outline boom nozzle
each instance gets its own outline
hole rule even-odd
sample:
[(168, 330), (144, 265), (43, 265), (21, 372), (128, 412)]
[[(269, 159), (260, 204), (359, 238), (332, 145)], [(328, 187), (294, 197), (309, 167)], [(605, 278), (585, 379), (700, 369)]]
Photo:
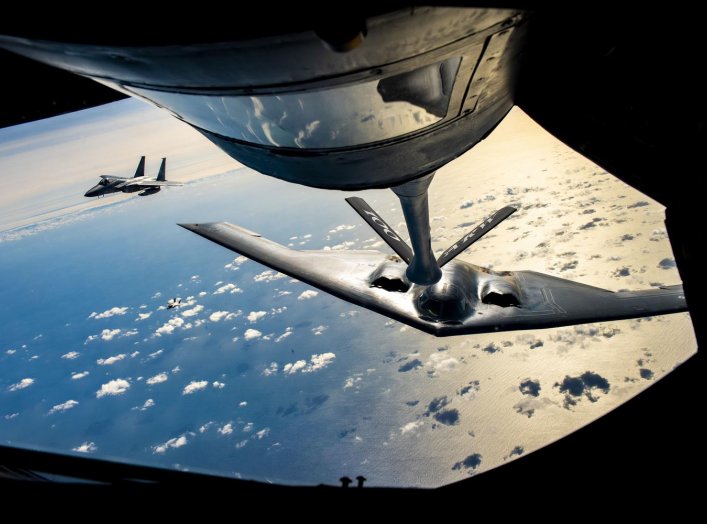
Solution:
[(406, 275), (409, 281), (421, 285), (431, 285), (437, 283), (442, 278), (442, 272), (439, 265), (432, 252), (428, 203), (428, 188), (434, 176), (434, 172), (422, 177), (391, 188), (400, 200), (412, 246), (413, 256), (406, 271)]

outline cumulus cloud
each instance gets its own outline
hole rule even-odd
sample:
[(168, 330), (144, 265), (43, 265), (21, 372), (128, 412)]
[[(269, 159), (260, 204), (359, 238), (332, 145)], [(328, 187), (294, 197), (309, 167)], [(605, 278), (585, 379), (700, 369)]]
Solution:
[(130, 384), (127, 380), (123, 379), (114, 379), (105, 384), (101, 385), (101, 387), (96, 393), (96, 397), (99, 398), (106, 396), (112, 396), (119, 395), (124, 393), (130, 388)]
[(151, 377), (146, 380), (147, 385), (153, 385), (162, 383), (168, 380), (168, 375), (166, 372), (162, 372), (158, 374)]
[(658, 267), (662, 269), (668, 269), (676, 267), (676, 263), (674, 259), (670, 258), (664, 258), (659, 262)]
[(275, 339), (275, 343), (278, 343), (293, 334), (293, 328), (291, 327), (287, 327), (285, 331)]
[(85, 442), (80, 445), (74, 448), (72, 448), (72, 451), (83, 453), (93, 453), (97, 451), (98, 449), (94, 442)]
[(121, 354), (113, 356), (112, 356), (105, 359), (99, 359), (96, 361), (98, 365), (111, 365), (117, 362), (126, 358), (126, 354)]
[(609, 381), (595, 372), (587, 371), (576, 377), (565, 376), (564, 380), (560, 383), (555, 383), (553, 387), (558, 387), (560, 392), (565, 394), (564, 407), (568, 409), (575, 405), (583, 395), (592, 402), (596, 402), (598, 398), (595, 393), (595, 390), (599, 390), (608, 395), (610, 388)]
[(284, 274), (271, 270), (267, 270), (253, 277), (254, 282), (269, 282), (280, 279), (287, 277)]
[(515, 456), (521, 456), (524, 452), (525, 451), (523, 447), (524, 446), (515, 446), (506, 458), (509, 458)]
[(303, 360), (299, 360), (293, 363), (287, 363), (282, 369), (283, 373), (290, 375), (295, 374), (298, 372), (305, 373), (315, 372), (325, 368), (333, 362), (336, 356), (334, 353), (329, 352), (325, 353), (311, 355), (309, 362)]
[(71, 351), (61, 356), (62, 359), (72, 360), (77, 358), (79, 355), (79, 353), (75, 351)]
[(266, 316), (268, 314), (264, 311), (252, 311), (247, 315), (246, 319), (252, 323), (253, 323)]
[(10, 391), (16, 391), (24, 389), (34, 384), (35, 380), (36, 379), (30, 378), (24, 378), (18, 382), (8, 387), (9, 392)]
[(196, 315), (201, 312), (204, 308), (204, 306), (202, 305), (197, 305), (193, 307), (193, 308), (181, 311), (181, 315), (184, 317), (191, 317)]
[(258, 338), (262, 336), (262, 332), (258, 331), (259, 330), (249, 328), (245, 331), (244, 335), (244, 339), (247, 341), (253, 340)]
[(216, 389), (222, 389), (224, 388), (226, 384), (222, 382), (216, 381), (215, 380), (212, 384), (212, 388), (213, 387)]
[(49, 412), (50, 415), (59, 412), (63, 412), (73, 408), (79, 404), (79, 402), (74, 400), (66, 400), (68, 401), (53, 406)]
[(446, 357), (444, 353), (438, 353), (430, 354), (430, 358), (426, 364), (432, 368), (433, 372), (447, 372), (453, 370), (459, 363), (457, 359), (452, 357)]
[(164, 454), (167, 450), (179, 448), (184, 446), (189, 442), (184, 434), (182, 436), (174, 438), (168, 439), (165, 443), (156, 445), (152, 447), (153, 453), (158, 454)]
[(215, 291), (212, 293), (215, 295), (223, 294), (227, 292), (232, 294), (241, 293), (242, 289), (238, 288), (235, 284), (230, 283), (223, 285), (220, 287)]
[(228, 311), (215, 311), (209, 316), (209, 320), (213, 322), (217, 322), (227, 317), (229, 313)]
[(145, 360), (151, 360), (156, 358), (162, 354), (163, 354), (164, 350), (163, 349), (159, 349), (159, 350), (149, 354)]
[(328, 231), (330, 232), (328, 233), (336, 233), (342, 231), (346, 231), (354, 229), (357, 226), (353, 225), (349, 225), (343, 224), (337, 226), (333, 229)]
[(74, 380), (78, 380), (83, 378), (89, 375), (89, 371), (85, 371), (81, 372), (77, 372), (73, 373), (72, 374), (71, 378)]
[(261, 430), (260, 430), (255, 433), (253, 438), (262, 439), (268, 435), (270, 431), (270, 429), (266, 427)]
[(658, 242), (663, 240), (667, 237), (667, 233), (665, 229), (656, 229), (651, 232), (651, 234), (649, 240), (652, 241)]
[(311, 290), (305, 290), (298, 296), (297, 300), (306, 300), (311, 299), (315, 297), (319, 294), (317, 291)]
[(243, 256), (239, 256), (230, 263), (226, 264), (224, 268), (233, 270), (237, 270), (240, 266), (249, 260), (249, 259)]
[(414, 421), (406, 424), (400, 428), (401, 434), (415, 434), (419, 428), (423, 426), (423, 421)]
[(322, 335), (322, 333), (328, 329), (328, 326), (321, 325), (311, 329), (312, 332), (315, 336)]
[(520, 383), (519, 389), (521, 393), (535, 397), (539, 396), (541, 389), (540, 382), (537, 380), (526, 379)]
[(518, 413), (526, 416), (530, 418), (534, 415), (536, 411), (553, 404), (550, 400), (545, 398), (538, 398), (531, 396), (526, 396), (519, 402), (512, 407)]
[(126, 314), (128, 307), (114, 307), (101, 313), (92, 312), (90, 316), (89, 314), (89, 318), (100, 319), (108, 318), (114, 316), (121, 316)]
[(468, 456), (464, 459), (454, 464), (452, 468), (454, 470), (476, 470), (482, 462), (482, 457), (479, 453), (475, 453)]
[(347, 378), (344, 383), (343, 389), (348, 389), (352, 388), (358, 384), (362, 381), (362, 377), (358, 374), (351, 377), (347, 377)]
[(550, 339), (555, 342), (559, 343), (569, 348), (579, 347), (584, 348), (591, 342), (598, 340), (602, 337), (608, 339), (620, 334), (621, 330), (614, 326), (604, 326), (591, 324), (585, 325), (578, 325), (568, 329), (561, 329), (550, 335)]
[(103, 329), (100, 335), (101, 339), (105, 341), (109, 341), (116, 337), (121, 331), (121, 329)]
[(501, 347), (497, 344), (493, 342), (491, 342), (483, 348), (482, 347), (482, 351), (491, 354), (501, 351), (502, 351)]
[(471, 380), (468, 384), (464, 386), (457, 392), (459, 396), (468, 399), (473, 399), (480, 390), (481, 388), (479, 380)]
[(433, 398), (429, 404), (424, 416), (429, 416), (433, 413), (435, 413), (439, 411), (446, 406), (451, 402), (447, 396)]
[(356, 244), (352, 241), (344, 241), (344, 242), (337, 244), (333, 246), (326, 246), (322, 249), (324, 250), (343, 250)]
[(544, 346), (544, 341), (532, 335), (520, 335), (516, 337), (516, 343), (526, 345), (528, 345), (529, 349), (536, 349)]
[(142, 406), (137, 406), (131, 409), (135, 410), (144, 411), (145, 411), (155, 405), (155, 403), (153, 399), (147, 399), (143, 404)]
[(185, 322), (183, 318), (179, 317), (172, 318), (155, 331), (155, 335), (159, 336), (173, 333), (175, 329), (176, 329), (184, 325)]
[(233, 433), (233, 427), (232, 423), (228, 423), (223, 426), (222, 427), (217, 429), (218, 433), (224, 436), (229, 435)]
[(147, 312), (149, 313), (139, 313), (137, 319), (135, 320), (140, 321), (145, 320), (149, 318), (151, 316), (152, 312)]
[(408, 361), (401, 365), (398, 369), (398, 371), (402, 373), (411, 371), (416, 369), (422, 366), (424, 364), (418, 359), (414, 359), (409, 361)]
[(208, 381), (205, 380), (201, 381), (191, 381), (188, 385), (184, 387), (182, 395), (188, 395), (204, 389), (208, 386)]
[(276, 362), (272, 362), (268, 367), (266, 367), (262, 374), (265, 376), (271, 376), (277, 373), (278, 371), (278, 365)]
[(242, 401), (239, 403), (239, 407), (246, 407), (248, 405), (247, 401)]

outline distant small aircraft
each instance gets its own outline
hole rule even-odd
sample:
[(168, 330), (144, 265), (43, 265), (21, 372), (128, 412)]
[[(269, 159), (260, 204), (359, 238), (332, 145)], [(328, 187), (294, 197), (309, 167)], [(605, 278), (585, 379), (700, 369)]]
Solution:
[(140, 160), (133, 178), (118, 177), (109, 175), (102, 175), (99, 183), (87, 191), (84, 196), (89, 197), (98, 197), (117, 192), (130, 193), (138, 192), (139, 196), (151, 195), (160, 191), (161, 187), (168, 186), (180, 186), (184, 184), (177, 182), (170, 182), (166, 181), (166, 158), (163, 157), (157, 177), (145, 177), (144, 173), (145, 159), (143, 155)]
[(182, 305), (181, 302), (181, 298), (176, 297), (178, 298), (171, 298), (167, 303), (167, 308), (169, 309), (176, 308)]

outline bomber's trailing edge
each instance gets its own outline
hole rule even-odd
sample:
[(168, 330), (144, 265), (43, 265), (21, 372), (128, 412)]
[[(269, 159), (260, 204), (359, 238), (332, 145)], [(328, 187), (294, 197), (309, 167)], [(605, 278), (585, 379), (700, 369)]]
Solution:
[(102, 175), (100, 182), (86, 192), (84, 196), (89, 197), (98, 197), (120, 192), (127, 193), (133, 193), (137, 192), (139, 196), (146, 196), (159, 192), (162, 187), (171, 186), (180, 186), (184, 184), (177, 182), (170, 182), (166, 180), (166, 157), (162, 159), (157, 177), (146, 177), (144, 172), (145, 166), (145, 156), (142, 156), (139, 162), (134, 175), (132, 178), (118, 177), (110, 175)]

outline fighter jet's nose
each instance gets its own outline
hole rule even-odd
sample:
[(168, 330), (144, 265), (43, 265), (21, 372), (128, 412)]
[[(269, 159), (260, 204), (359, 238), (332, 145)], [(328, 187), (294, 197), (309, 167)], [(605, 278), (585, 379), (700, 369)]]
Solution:
[(99, 183), (99, 185), (94, 186), (87, 191), (85, 192), (84, 196), (87, 197), (93, 197), (100, 196), (102, 188)]

